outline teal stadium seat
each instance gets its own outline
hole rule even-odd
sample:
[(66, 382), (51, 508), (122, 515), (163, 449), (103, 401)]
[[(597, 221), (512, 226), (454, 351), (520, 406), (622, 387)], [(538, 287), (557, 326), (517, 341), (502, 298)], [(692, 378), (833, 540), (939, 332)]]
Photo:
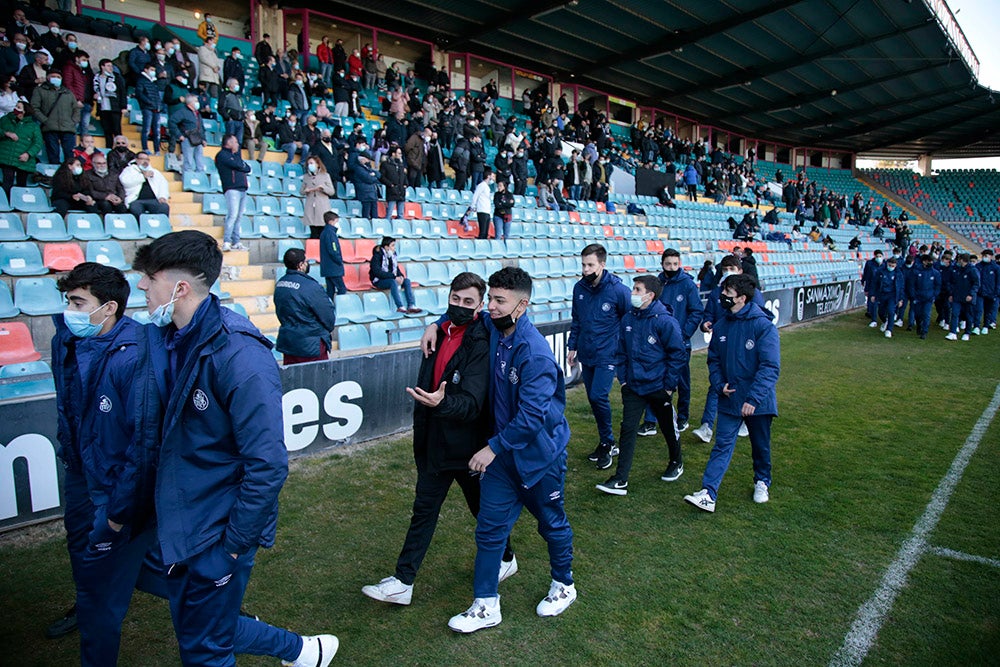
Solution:
[(339, 327), (337, 330), (338, 345), (340, 350), (351, 350), (363, 348), (371, 346), (371, 341), (368, 330), (365, 326), (358, 324), (352, 324)]
[(28, 239), (28, 235), (25, 232), (24, 227), (19, 216), (14, 213), (5, 212), (0, 214), (0, 242), (15, 241), (23, 241)]
[(14, 305), (12, 295), (6, 282), (0, 281), (0, 318), (8, 318), (15, 317), (20, 314), (20, 310)]
[(172, 231), (172, 227), (168, 216), (161, 214), (142, 214), (140, 217), (140, 229), (144, 236), (155, 239), (160, 237)]
[(6, 274), (16, 276), (29, 276), (44, 275), (48, 273), (48, 269), (44, 266), (41, 254), (37, 246), (30, 242), (9, 242), (0, 244), (0, 268)]
[(55, 389), (53, 374), (47, 363), (40, 361), (34, 361), (0, 367), (0, 400), (20, 399), (54, 393)]
[(145, 238), (145, 234), (141, 230), (138, 222), (134, 216), (130, 214), (124, 214), (110, 213), (105, 215), (105, 231), (113, 238), (120, 240), (139, 240)]
[(23, 314), (36, 316), (61, 314), (65, 309), (66, 305), (63, 295), (58, 291), (55, 280), (51, 278), (20, 278), (15, 285), (15, 305)]
[(68, 241), (72, 239), (71, 235), (67, 233), (65, 223), (62, 217), (56, 213), (30, 213), (28, 217), (26, 230), (29, 236), (34, 239), (40, 241), (50, 241), (57, 242)]
[(97, 214), (77, 213), (69, 212), (66, 217), (67, 232), (71, 234), (75, 239), (86, 241), (106, 240), (110, 239), (110, 235), (105, 232), (104, 223)]
[(14, 186), (11, 190), (11, 194), (10, 203), (15, 210), (26, 212), (36, 212), (41, 213), (54, 211), (49, 202), (48, 197), (43, 189), (39, 187), (20, 187)]

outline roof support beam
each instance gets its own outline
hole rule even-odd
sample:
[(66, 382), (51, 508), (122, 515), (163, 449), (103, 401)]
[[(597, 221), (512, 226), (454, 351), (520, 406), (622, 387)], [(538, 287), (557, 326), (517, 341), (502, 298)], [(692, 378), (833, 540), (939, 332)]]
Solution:
[[(918, 140), (933, 134), (934, 130), (922, 129), (903, 136), (874, 142), (865, 146), (856, 151), (859, 153), (895, 145), (902, 144)], [(995, 110), (985, 112), (981, 109), (975, 110), (956, 118), (947, 119), (946, 124), (952, 126), (979, 119), (987, 115), (993, 114), (1000, 110), (1000, 107), (996, 107)]]
[(499, 13), (490, 19), (483, 22), (480, 27), (447, 44), (447, 48), (452, 51), (460, 50), (467, 45), (487, 35), (515, 24), (548, 14), (576, 3), (572, 0), (527, 0), (511, 10)]
[[(878, 121), (874, 121), (854, 128), (843, 130), (835, 130), (815, 137), (814, 141), (818, 143), (831, 139), (839, 139), (852, 136), (862, 135), (913, 120), (927, 115), (941, 112), (941, 104), (939, 103), (902, 115), (894, 116), (890, 118)], [(930, 128), (924, 128), (923, 135), (931, 134), (934, 130)]]

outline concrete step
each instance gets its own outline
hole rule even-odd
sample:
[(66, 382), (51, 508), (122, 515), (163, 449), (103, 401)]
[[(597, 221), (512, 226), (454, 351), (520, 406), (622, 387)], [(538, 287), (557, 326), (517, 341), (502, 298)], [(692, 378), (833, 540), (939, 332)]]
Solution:
[(177, 202), (171, 201), (170, 203), (171, 215), (177, 214), (196, 215), (202, 214), (202, 204), (199, 202), (188, 201), (190, 202)]
[(272, 313), (268, 313), (256, 314), (250, 313), (248, 308), (249, 320), (266, 335), (276, 336), (280, 323), (276, 315)]
[[(235, 250), (224, 253), (224, 266), (241, 267), (248, 267), (249, 263), (249, 250), (244, 250), (240, 251)], [(248, 276), (241, 275), (242, 279)]]
[(250, 297), (234, 297), (233, 302), (242, 305), (246, 310), (249, 315), (275, 314), (273, 299), (271, 296), (252, 296)]
[(228, 263), (228, 256), (233, 253), (227, 253), (224, 256), (226, 262), (223, 267), (223, 277), (227, 280), (237, 281), (248, 280), (272, 280), (269, 276), (265, 275), (265, 267), (258, 265), (233, 265)]
[(269, 296), (273, 294), (274, 284), (271, 280), (259, 279), (261, 280), (238, 280), (234, 281), (226, 280), (222, 281), (222, 290), (230, 293), (233, 298), (240, 297), (246, 297)]

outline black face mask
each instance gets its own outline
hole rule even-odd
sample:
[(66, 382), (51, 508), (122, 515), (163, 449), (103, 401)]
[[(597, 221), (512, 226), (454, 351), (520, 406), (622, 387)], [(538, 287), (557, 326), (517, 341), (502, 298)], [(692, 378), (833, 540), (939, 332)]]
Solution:
[(591, 284), (595, 283), (598, 279), (598, 273), (594, 273), (592, 274), (582, 274), (583, 279), (587, 282)]
[(680, 269), (674, 270), (668, 270), (664, 269), (664, 274), (667, 279), (672, 279), (676, 277), (680, 273)]
[(513, 316), (513, 310), (511, 313), (492, 319), (493, 323), (500, 332), (503, 332), (514, 327), (516, 323), (516, 321)]
[(735, 304), (735, 298), (724, 294), (720, 294), (719, 301), (720, 305), (726, 310), (731, 310)]
[(476, 313), (475, 309), (463, 307), (455, 304), (449, 304), (446, 314), (447, 319), (454, 325), (459, 326), (464, 326), (473, 320)]

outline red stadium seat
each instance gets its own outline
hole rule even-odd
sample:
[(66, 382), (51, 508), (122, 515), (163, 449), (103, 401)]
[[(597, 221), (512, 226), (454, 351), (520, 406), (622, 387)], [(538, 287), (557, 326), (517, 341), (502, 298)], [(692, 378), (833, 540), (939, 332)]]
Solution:
[(368, 267), (358, 264), (349, 264), (345, 266), (345, 285), (349, 291), (356, 292), (361, 292), (373, 290), (374, 288), (369, 279), (368, 274)]
[(406, 202), (404, 206), (404, 218), (410, 220), (423, 218), (421, 204), (414, 202)]
[(43, 249), (43, 262), (46, 267), (54, 271), (70, 271), (79, 264), (85, 262), (85, 258), (82, 250), (78, 243), (45, 243)]
[(36, 361), (41, 359), (41, 354), (36, 350), (28, 326), (21, 322), (7, 322), (0, 325), (0, 365), (4, 365)]
[[(320, 261), (320, 250), (319, 239), (306, 239), (305, 250), (307, 260), (319, 263)], [(340, 242), (344, 244), (344, 241)]]

